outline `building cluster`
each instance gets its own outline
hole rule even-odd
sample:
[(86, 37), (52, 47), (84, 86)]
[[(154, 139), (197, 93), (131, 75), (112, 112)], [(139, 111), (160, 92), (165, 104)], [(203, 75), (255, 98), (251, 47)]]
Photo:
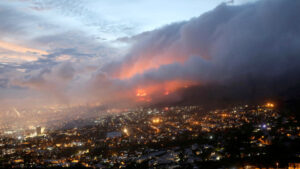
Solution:
[[(13, 136), (8, 133), (3, 133), (0, 139), (0, 167), (81, 167), (104, 168), (179, 168), (183, 167), (190, 168), (224, 168), (233, 167), (240, 168), (251, 167), (260, 167), (277, 168), (295, 165), (299, 162), (300, 154), (299, 150), (300, 126), (296, 118), (277, 111), (272, 103), (261, 106), (250, 106), (246, 105), (216, 110), (205, 110), (198, 106), (183, 106), (156, 108), (142, 108), (127, 110), (121, 113), (93, 118), (83, 121), (87, 124), (67, 125), (58, 129), (45, 130), (39, 126), (35, 127), (35, 135), (17, 132)], [(286, 148), (284, 151), (277, 148)]]

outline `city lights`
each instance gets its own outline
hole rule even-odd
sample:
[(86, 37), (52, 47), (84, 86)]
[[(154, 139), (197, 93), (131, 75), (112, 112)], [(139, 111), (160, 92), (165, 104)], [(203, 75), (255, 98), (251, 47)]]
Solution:
[(161, 119), (157, 117), (155, 118), (153, 118), (152, 121), (154, 124), (158, 124), (162, 122), (162, 119)]
[(124, 128), (123, 131), (126, 135), (129, 135), (129, 132), (127, 128)]
[[(203, 165), (203, 161), (212, 163), (218, 161), (221, 165), (224, 160), (232, 160), (231, 157), (237, 158), (236, 152), (226, 147), (233, 141), (243, 143), (234, 145), (239, 149), (238, 155), (245, 160), (245, 157), (254, 158), (258, 157), (263, 158), (264, 154), (273, 155), (274, 151), (269, 152), (267, 148), (271, 147), (273, 142), (280, 137), (285, 141), (296, 141), (298, 134), (293, 126), (287, 125), (287, 117), (281, 122), (277, 121), (279, 114), (277, 110), (271, 109), (265, 106), (249, 106), (244, 106), (222, 109), (218, 109), (204, 112), (200, 106), (172, 106), (157, 108), (148, 108), (126, 109), (122, 112), (117, 114), (113, 113), (109, 115), (95, 118), (91, 118), (88, 127), (81, 127), (75, 126), (69, 129), (45, 130), (39, 125), (33, 125), (27, 128), (27, 132), (21, 132), (17, 129), (4, 132), (5, 137), (10, 137), (10, 139), (0, 139), (0, 157), (6, 160), (15, 167), (21, 167), (29, 164), (35, 167), (70, 167), (81, 166), (85, 167), (120, 168), (125, 167), (132, 168), (145, 162), (147, 162), (150, 168), (159, 165), (165, 168), (175, 165), (184, 167), (188, 164), (183, 161), (190, 161), (195, 167), (199, 164)], [(34, 163), (28, 163), (25, 159), (24, 154), (31, 157)], [(277, 156), (283, 153), (279, 149)], [(34, 137), (28, 137), (31, 133)], [(238, 134), (233, 135), (231, 131)], [(240, 138), (241, 135), (245, 135), (245, 137)], [(183, 140), (186, 144), (181, 144)], [(247, 145), (247, 149), (242, 145)], [(250, 125), (250, 128), (244, 129)]]
[(266, 107), (270, 108), (274, 108), (275, 104), (274, 106), (274, 103), (268, 102), (267, 104), (266, 102)]

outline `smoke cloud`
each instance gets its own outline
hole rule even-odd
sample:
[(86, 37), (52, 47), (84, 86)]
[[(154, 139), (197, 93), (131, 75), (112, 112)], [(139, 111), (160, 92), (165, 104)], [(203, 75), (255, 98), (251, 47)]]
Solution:
[[(160, 95), (166, 99), (174, 98), (178, 101), (195, 99), (202, 103), (208, 99), (212, 101), (218, 98), (230, 100), (269, 98), (281, 96), (288, 97), (292, 94), (296, 98), (296, 94), (290, 91), (300, 87), (300, 17), (300, 1), (274, 0), (262, 0), (257, 2), (236, 6), (231, 6), (223, 4), (199, 17), (184, 22), (171, 24), (156, 30), (138, 35), (134, 37), (121, 39), (119, 40), (131, 44), (130, 50), (122, 59), (106, 65), (100, 69), (93, 79), (95, 89), (109, 91), (109, 93), (123, 93), (115, 95), (106, 93), (106, 95), (114, 95), (113, 99), (125, 95), (129, 97), (139, 90), (143, 90), (149, 98), (141, 99), (154, 102), (163, 100), (156, 99), (148, 100)], [(133, 91), (127, 93), (123, 91)]]
[(221, 4), (214, 9), (200, 16), (186, 21), (170, 24), (152, 31), (146, 32), (130, 37), (121, 38), (113, 42), (117, 47), (104, 44), (98, 44), (95, 39), (86, 37), (80, 33), (72, 33), (37, 38), (35, 43), (51, 46), (54, 50), (49, 50), (35, 62), (12, 66), (2, 65), (3, 69), (0, 80), (0, 86), (7, 89), (2, 91), (2, 104), (7, 98), (14, 106), (13, 98), (8, 97), (14, 94), (18, 97), (25, 94), (26, 102), (32, 102), (30, 96), (46, 104), (51, 100), (65, 104), (95, 104), (127, 107), (133, 105), (174, 103), (193, 104), (225, 103), (245, 101), (254, 101), (281, 98), (286, 100), (299, 98), (300, 75), (300, 1), (292, 0), (262, 0), (242, 5), (233, 5)]

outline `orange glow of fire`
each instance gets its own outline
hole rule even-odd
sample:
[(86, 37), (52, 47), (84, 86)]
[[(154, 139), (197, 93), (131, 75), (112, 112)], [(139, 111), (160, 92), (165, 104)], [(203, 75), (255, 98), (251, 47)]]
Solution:
[(151, 102), (153, 100), (151, 98), (141, 97), (139, 98), (135, 101), (142, 102)]
[(172, 93), (181, 88), (185, 88), (199, 83), (191, 82), (192, 81), (173, 80), (173, 81), (169, 81), (161, 83), (152, 84), (150, 85), (140, 86), (136, 89), (134, 90), (134, 94), (130, 96), (132, 96), (136, 97), (135, 100), (135, 101), (143, 103), (152, 102), (153, 99), (156, 100), (154, 98), (158, 98), (162, 96), (168, 97), (166, 96), (168, 96)]
[(119, 75), (117, 75), (118, 78), (123, 79), (127, 79), (132, 77), (138, 74), (144, 73), (146, 71), (152, 69), (156, 69), (163, 65), (165, 65), (175, 63), (179, 63), (183, 64), (187, 59), (188, 58), (178, 57), (174, 57), (174, 55), (168, 54), (157, 56), (156, 57), (148, 54), (143, 54), (143, 57), (141, 57), (134, 62), (136, 63), (124, 64), (120, 70)]
[[(148, 98), (149, 97), (153, 94), (164, 95), (166, 96), (169, 95), (177, 90), (181, 88), (186, 88), (195, 84), (197, 84), (196, 83), (189, 81), (173, 80), (175, 81), (170, 81), (162, 83), (154, 84), (146, 86), (144, 86), (141, 88), (136, 89), (135, 94), (135, 96), (140, 97)], [(146, 100), (145, 98), (144, 100)], [(160, 93), (162, 94), (159, 94)]]
[(173, 80), (175, 81), (169, 81), (164, 83), (163, 85), (165, 89), (164, 95), (168, 95), (173, 92), (179, 89), (180, 88), (187, 88), (197, 83), (189, 81), (177, 80)]
[(147, 94), (145, 90), (143, 89), (138, 89), (136, 93), (136, 96), (139, 97), (143, 97), (147, 96)]

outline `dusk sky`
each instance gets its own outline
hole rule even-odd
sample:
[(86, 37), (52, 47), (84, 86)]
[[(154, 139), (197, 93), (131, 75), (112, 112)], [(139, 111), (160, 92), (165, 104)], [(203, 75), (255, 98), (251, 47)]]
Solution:
[[(177, 91), (181, 89), (187, 90), (191, 87), (198, 87), (202, 89), (208, 86), (239, 86), (238, 90), (249, 92), (249, 84), (256, 83), (255, 92), (266, 91), (263, 96), (269, 96), (269, 85), (278, 82), (272, 90), (278, 91), (290, 88), (298, 85), (299, 61), (299, 42), (300, 36), (299, 13), (300, 2), (281, 0), (237, 0), (233, 1), (215, 0), (162, 1), (156, 0), (111, 0), (107, 1), (89, 0), (1, 0), (0, 5), (0, 89), (0, 103), (3, 108), (54, 105), (106, 104), (117, 103), (124, 105), (150, 103), (171, 98), (177, 101), (183, 98)], [(283, 79), (290, 81), (289, 85), (283, 84)]]

